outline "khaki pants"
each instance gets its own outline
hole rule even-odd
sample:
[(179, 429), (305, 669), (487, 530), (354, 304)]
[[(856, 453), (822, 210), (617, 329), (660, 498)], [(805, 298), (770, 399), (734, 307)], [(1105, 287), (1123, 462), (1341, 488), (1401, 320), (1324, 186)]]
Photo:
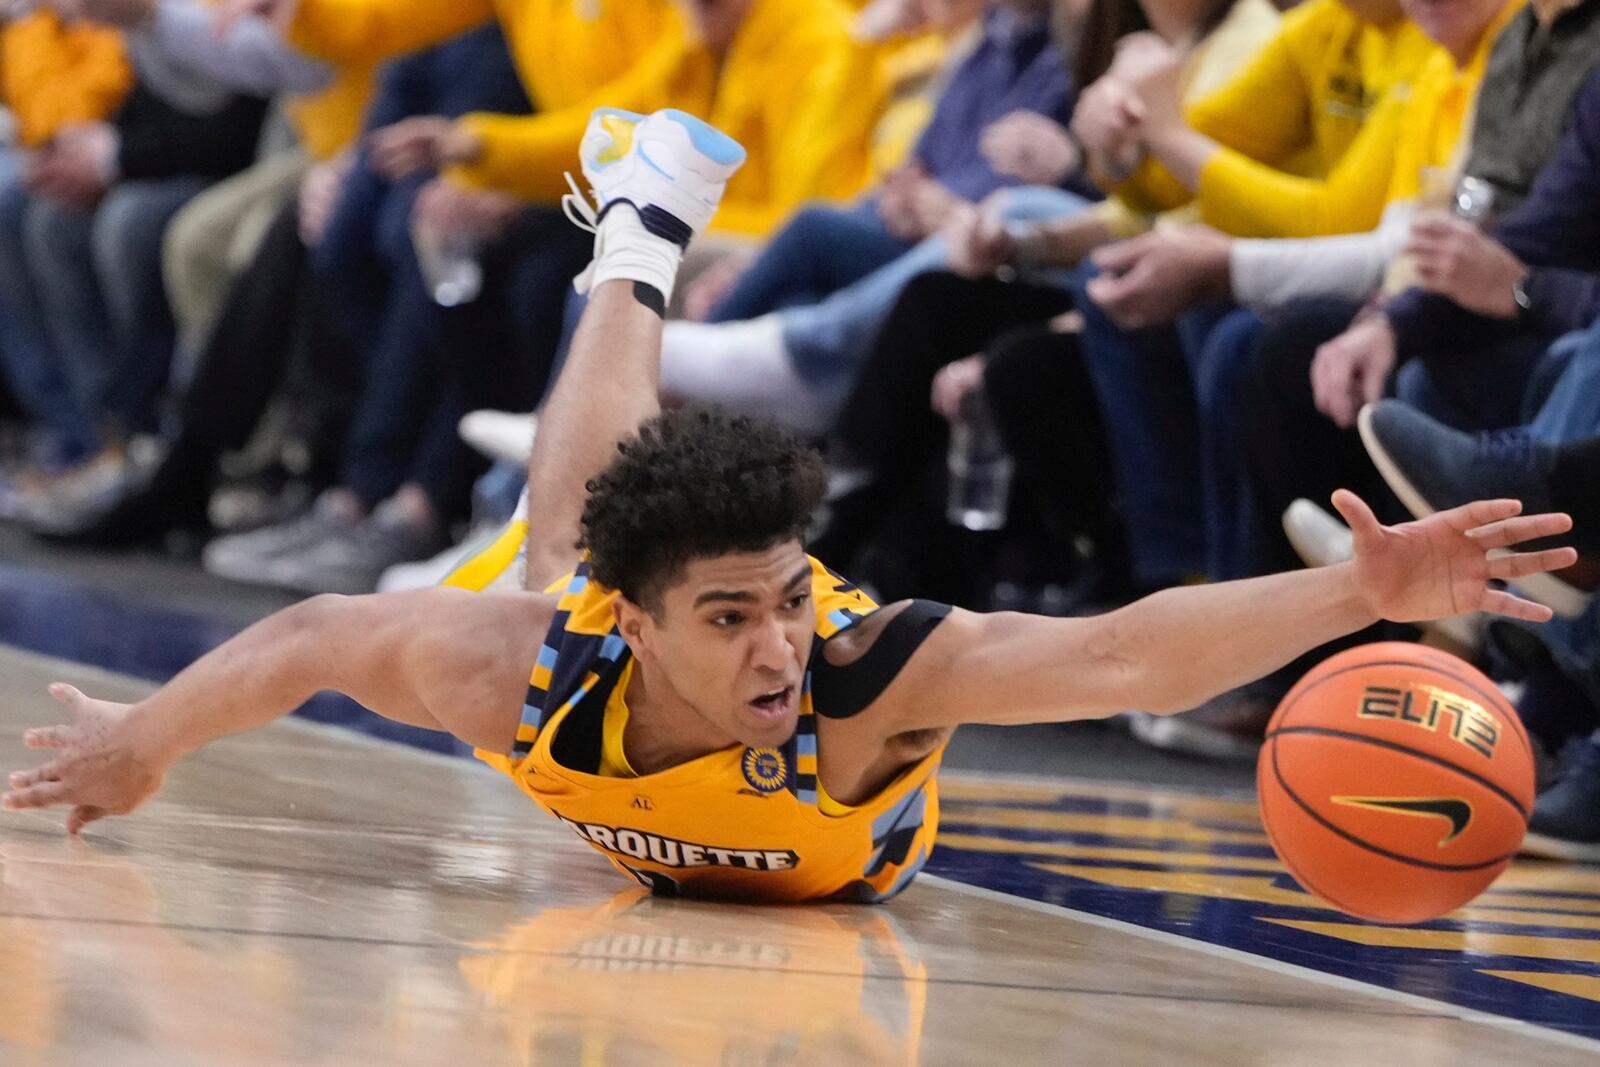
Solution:
[(285, 203), (296, 195), (309, 161), (302, 151), (295, 149), (272, 155), (195, 197), (173, 220), (166, 234), (162, 259), (165, 284), (181, 342), (192, 351), (205, 343), (239, 272), (250, 262), (265, 232)]

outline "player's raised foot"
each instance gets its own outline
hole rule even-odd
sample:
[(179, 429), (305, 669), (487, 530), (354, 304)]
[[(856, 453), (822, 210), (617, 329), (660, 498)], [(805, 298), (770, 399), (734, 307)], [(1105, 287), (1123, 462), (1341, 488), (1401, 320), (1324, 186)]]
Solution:
[(580, 145), (580, 161), (595, 202), (592, 208), (580, 197), (570, 195), (563, 202), (590, 225), (598, 225), (617, 206), (630, 204), (648, 231), (686, 248), (693, 235), (704, 229), (716, 211), (727, 183), (747, 158), (744, 150), (736, 141), (696, 117), (676, 109), (666, 109), (647, 116), (604, 107), (595, 111)]
[[(1512, 498), (1522, 501), (1525, 515), (1553, 511), (1548, 486), (1555, 452), (1522, 429), (1470, 434), (1454, 430), (1399, 401), (1386, 400), (1363, 408), (1357, 421), (1364, 446), (1387, 484), (1418, 519), (1480, 499)], [(1523, 593), (1567, 618), (1584, 614), (1589, 596), (1557, 575), (1540, 572), (1519, 578), (1513, 582)]]
[(1600, 733), (1578, 743), (1577, 750), (1565, 762), (1559, 781), (1537, 797), (1521, 851), (1526, 855), (1600, 864)]

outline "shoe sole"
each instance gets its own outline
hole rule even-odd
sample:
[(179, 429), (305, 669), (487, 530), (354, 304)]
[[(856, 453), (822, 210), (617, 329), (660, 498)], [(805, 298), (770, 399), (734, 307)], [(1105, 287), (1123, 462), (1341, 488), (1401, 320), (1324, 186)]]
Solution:
[(469, 412), (458, 422), (458, 435), (464, 443), (491, 461), (526, 465), (531, 455), (532, 444), (537, 432), (537, 421), (535, 416), (525, 416), (528, 427), (526, 434), (516, 433), (514, 442), (512, 433), (502, 432), (502, 416), (507, 422), (520, 418), (508, 413), (491, 413)]
[[(1358, 429), (1365, 448), (1379, 472), (1407, 509), (1418, 519), (1429, 517), (1437, 512), (1436, 508), (1418, 491), (1383, 447), (1371, 424), (1372, 406), (1366, 406), (1358, 414)], [(1565, 618), (1578, 618), (1588, 610), (1590, 596), (1547, 572), (1513, 579), (1509, 583), (1532, 599), (1548, 607), (1556, 614)], [(1490, 552), (1490, 558), (1498, 558), (1512, 553), (1502, 550)]]
[(1588, 844), (1568, 841), (1529, 831), (1525, 837), (1519, 850), (1521, 855), (1537, 858), (1586, 863), (1600, 863), (1600, 843)]

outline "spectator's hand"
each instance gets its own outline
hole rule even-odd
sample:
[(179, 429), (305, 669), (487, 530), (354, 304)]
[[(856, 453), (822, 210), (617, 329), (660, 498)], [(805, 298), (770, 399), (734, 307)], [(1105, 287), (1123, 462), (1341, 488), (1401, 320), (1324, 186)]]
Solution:
[(1119, 42), (1117, 56), (1113, 66), (1116, 77), (1130, 89), (1139, 103), (1142, 117), (1142, 133), (1146, 136), (1184, 124), (1181, 107), (1182, 91), (1183, 56), (1157, 35), (1148, 32), (1130, 35)]
[(238, 23), (248, 18), (255, 17), (265, 19), (280, 30), (287, 30), (296, 15), (300, 0), (223, 0), (216, 12), (213, 22), (213, 34), (219, 40), (226, 38)]
[(962, 406), (967, 396), (981, 387), (988, 357), (979, 353), (946, 365), (938, 372), (933, 382), (931, 392), (932, 409), (953, 424), (962, 418)]
[(918, 165), (913, 164), (898, 168), (885, 177), (879, 199), (879, 214), (890, 234), (904, 241), (917, 242), (939, 231), (955, 209), (965, 201), (932, 178)]
[(1145, 105), (1125, 83), (1108, 73), (1081, 93), (1072, 115), (1071, 128), (1094, 167), (1110, 177), (1119, 178), (1131, 173), (1137, 164)]
[(706, 321), (712, 310), (733, 288), (759, 254), (756, 249), (741, 249), (723, 256), (698, 276), (685, 290), (683, 304), (685, 318), (693, 321)]
[(300, 186), (298, 230), (303, 244), (310, 248), (319, 244), (353, 162), (352, 153), (346, 151), (331, 159), (314, 165), (306, 172)]
[(115, 128), (106, 123), (86, 123), (64, 127), (50, 144), (30, 158), (23, 179), (25, 188), (31, 193), (82, 209), (93, 208), (108, 190), (114, 175), (119, 141)]
[(419, 191), (413, 210), (413, 221), (420, 229), (442, 242), (449, 235), (465, 234), (480, 244), (492, 242), (504, 235), (523, 206), (522, 202), (510, 194), (497, 191), (464, 189), (442, 179), (432, 179)]
[(1396, 362), (1396, 338), (1388, 319), (1379, 313), (1360, 319), (1341, 335), (1318, 348), (1311, 367), (1311, 379), (1316, 407), (1343, 429), (1353, 426), (1361, 407), (1382, 397), (1386, 381)]
[(75, 17), (126, 30), (138, 29), (154, 18), (157, 10), (157, 0), (48, 0), (48, 5), (54, 8), (64, 19)]
[(1100, 248), (1090, 257), (1102, 273), (1087, 284), (1088, 296), (1120, 327), (1131, 331), (1169, 323), (1190, 308), (1203, 303), (1226, 299), (1231, 293), (1229, 266), (1231, 238), (1203, 226), (1163, 227), (1131, 239)]
[(1051, 118), (1034, 111), (1019, 109), (991, 124), (981, 133), (980, 150), (995, 172), (1027, 184), (1056, 186), (1079, 170), (1083, 162), (1077, 146), (1065, 128)]
[(1368, 505), (1346, 489), (1333, 495), (1333, 504), (1349, 525), (1354, 537), (1353, 582), (1374, 616), (1398, 622), (1417, 622), (1481, 610), (1532, 622), (1549, 621), (1552, 610), (1491, 586), (1491, 582), (1510, 580), (1573, 565), (1578, 555), (1571, 547), (1518, 553), (1503, 551), (1526, 542), (1562, 534), (1571, 529), (1571, 517), (1561, 513), (1521, 516), (1522, 504), (1515, 499), (1483, 500), (1389, 528), (1379, 524)]
[(991, 277), (1001, 267), (1011, 263), (1015, 253), (1015, 241), (997, 209), (990, 202), (980, 205), (963, 205), (954, 211), (942, 231), (947, 247), (947, 265), (953, 272), (971, 278)]
[(374, 170), (393, 181), (421, 173), (433, 173), (445, 164), (472, 161), (482, 150), (481, 138), (454, 120), (438, 116), (420, 116), (405, 119), (370, 133), (367, 139)]
[(1515, 318), (1520, 310), (1513, 296), (1513, 287), (1528, 276), (1528, 268), (1507, 249), (1471, 223), (1443, 213), (1429, 212), (1420, 215), (1414, 223), (1404, 252), (1412, 257), (1418, 278), (1425, 289), (1448, 298), (1466, 310), (1487, 316), (1505, 319)]

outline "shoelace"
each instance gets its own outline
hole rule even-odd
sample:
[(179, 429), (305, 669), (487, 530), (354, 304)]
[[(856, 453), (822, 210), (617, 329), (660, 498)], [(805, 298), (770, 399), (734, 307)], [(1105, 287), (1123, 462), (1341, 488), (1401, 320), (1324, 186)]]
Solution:
[(579, 228), (592, 234), (598, 232), (598, 214), (588, 198), (579, 187), (570, 171), (564, 173), (564, 177), (571, 191), (561, 197), (561, 207), (566, 218)]

